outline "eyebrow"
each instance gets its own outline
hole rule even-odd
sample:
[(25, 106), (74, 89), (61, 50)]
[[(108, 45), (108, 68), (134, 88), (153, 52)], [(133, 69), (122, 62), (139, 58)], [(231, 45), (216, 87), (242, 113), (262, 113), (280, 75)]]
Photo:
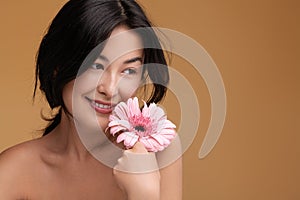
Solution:
[(109, 62), (108, 58), (102, 55), (99, 55), (98, 58), (106, 62)]
[[(143, 61), (144, 60), (140, 57), (135, 57), (130, 59), (129, 59), (123, 62), (123, 64), (128, 64), (133, 63), (139, 61), (142, 63)], [(103, 55), (99, 55), (98, 58), (106, 62), (109, 62), (109, 59)]]
[(133, 63), (139, 61), (142, 63), (143, 62), (141, 57), (134, 57), (136, 58), (132, 58), (128, 60), (124, 61), (124, 64), (128, 64)]

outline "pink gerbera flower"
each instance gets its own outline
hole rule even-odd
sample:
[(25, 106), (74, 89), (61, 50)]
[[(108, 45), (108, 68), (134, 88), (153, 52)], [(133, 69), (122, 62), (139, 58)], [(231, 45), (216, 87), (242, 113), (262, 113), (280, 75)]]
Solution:
[(127, 104), (123, 102), (119, 103), (115, 108), (113, 112), (110, 116), (110, 122), (107, 127), (110, 128), (110, 132), (114, 137), (116, 133), (120, 133), (117, 138), (117, 144), (123, 141), (126, 148), (132, 148), (137, 141), (142, 143), (148, 151), (156, 152), (161, 151), (171, 143), (171, 141), (175, 136), (175, 130), (176, 126), (172, 122), (168, 120), (162, 108), (158, 107), (155, 103), (150, 103), (149, 108), (145, 102), (142, 111), (139, 109), (138, 97), (128, 99)]

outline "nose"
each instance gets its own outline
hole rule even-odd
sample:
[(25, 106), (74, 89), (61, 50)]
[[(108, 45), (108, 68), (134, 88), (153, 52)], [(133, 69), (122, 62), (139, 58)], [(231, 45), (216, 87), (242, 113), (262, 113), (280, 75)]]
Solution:
[(99, 93), (110, 99), (111, 98), (112, 98), (117, 94), (118, 90), (117, 83), (118, 85), (118, 80), (117, 76), (112, 73), (108, 71), (104, 71), (101, 76), (98, 83), (97, 90)]

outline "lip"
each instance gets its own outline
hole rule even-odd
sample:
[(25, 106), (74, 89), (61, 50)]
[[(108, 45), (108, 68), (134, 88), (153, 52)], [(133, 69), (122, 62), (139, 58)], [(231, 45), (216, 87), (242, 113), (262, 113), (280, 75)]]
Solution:
[(113, 110), (116, 105), (117, 104), (111, 104), (113, 103), (106, 102), (99, 100), (93, 100), (87, 97), (85, 97), (89, 102), (91, 107), (97, 112), (103, 114), (108, 114), (112, 113)]

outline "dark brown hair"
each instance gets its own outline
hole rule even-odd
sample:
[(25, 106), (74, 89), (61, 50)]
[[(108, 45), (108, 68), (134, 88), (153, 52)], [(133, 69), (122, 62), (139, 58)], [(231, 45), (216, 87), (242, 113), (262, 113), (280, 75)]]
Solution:
[[(132, 29), (150, 27), (140, 33), (144, 46), (150, 46), (154, 48), (144, 48), (144, 64), (151, 64), (145, 68), (154, 86), (150, 97), (147, 101), (148, 103), (153, 102), (157, 103), (164, 97), (167, 89), (166, 86), (169, 81), (169, 75), (166, 60), (158, 38), (152, 29), (152, 25), (146, 16), (143, 10), (137, 2), (132, 0), (69, 0), (61, 9), (53, 20), (41, 42), (37, 55), (36, 68), (36, 78), (34, 92), (34, 97), (39, 80), (40, 89), (44, 94), (51, 108), (60, 108), (55, 117), (49, 120), (50, 122), (46, 128), (43, 135), (49, 134), (60, 122), (62, 110), (68, 113), (62, 98), (62, 92), (65, 85), (76, 77), (83, 62), (92, 50), (104, 41), (108, 39), (114, 28), (120, 25), (124, 25)], [(152, 64), (156, 62), (158, 65)]]

